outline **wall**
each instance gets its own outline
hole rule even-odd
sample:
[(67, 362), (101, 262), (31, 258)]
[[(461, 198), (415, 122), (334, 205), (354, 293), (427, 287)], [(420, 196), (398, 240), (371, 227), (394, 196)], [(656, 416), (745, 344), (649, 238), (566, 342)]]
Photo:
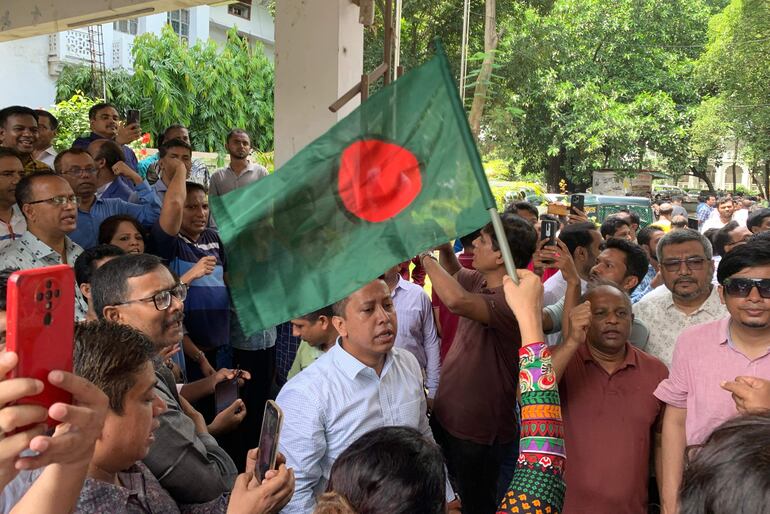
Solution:
[(6, 80), (0, 81), (0, 102), (3, 106), (19, 104), (35, 108), (49, 106), (55, 100), (55, 82), (48, 72), (48, 64), (49, 40), (48, 36), (37, 36), (15, 41), (0, 42), (0, 68), (8, 74)]
[(229, 14), (227, 5), (209, 7), (209, 18), (210, 22), (209, 35), (215, 42), (222, 43), (226, 40), (226, 33), (232, 26), (236, 26), (239, 32), (248, 37), (251, 43), (258, 42), (262, 43), (264, 53), (270, 60), (274, 62), (275, 48), (274, 20), (267, 9), (256, 2), (252, 2), (251, 16), (249, 20)]

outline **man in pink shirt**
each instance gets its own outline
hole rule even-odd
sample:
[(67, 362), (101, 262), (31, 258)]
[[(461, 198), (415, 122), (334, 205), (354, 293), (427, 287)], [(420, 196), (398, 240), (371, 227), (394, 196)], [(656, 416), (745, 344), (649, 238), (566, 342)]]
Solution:
[(738, 414), (734, 400), (729, 391), (722, 387), (723, 383), (744, 376), (770, 379), (770, 242), (757, 240), (738, 247), (723, 258), (718, 269), (719, 294), (730, 315), (724, 319), (690, 327), (681, 333), (676, 343), (669, 378), (661, 382), (654, 395), (667, 404), (663, 420), (662, 444), (663, 464), (661, 499), (666, 514), (677, 513), (677, 497), (682, 477), (686, 446), (702, 443), (713, 430), (724, 421)]

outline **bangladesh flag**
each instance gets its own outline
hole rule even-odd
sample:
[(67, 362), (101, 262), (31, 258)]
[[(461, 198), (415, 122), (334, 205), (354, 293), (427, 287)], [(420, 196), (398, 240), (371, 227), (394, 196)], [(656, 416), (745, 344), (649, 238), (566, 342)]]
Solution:
[(232, 297), (245, 333), (249, 334), (334, 303), (383, 273), (388, 268), (432, 247), (474, 231), (491, 220), (486, 209), (495, 205), (443, 51), (378, 92), (324, 134), (303, 149), (274, 174), (222, 196), (209, 199), (228, 258), (228, 274)]

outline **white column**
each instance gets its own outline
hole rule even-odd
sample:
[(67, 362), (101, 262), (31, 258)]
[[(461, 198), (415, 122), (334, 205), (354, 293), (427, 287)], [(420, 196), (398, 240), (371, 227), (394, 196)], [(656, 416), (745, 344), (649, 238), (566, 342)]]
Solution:
[(357, 98), (351, 101), (340, 112), (332, 113), (327, 108), (359, 80), (363, 71), (363, 26), (358, 22), (359, 8), (348, 0), (281, 0), (276, 3), (276, 42), (275, 123), (275, 162), (278, 167), (360, 104)]
[(191, 9), (190, 16), (190, 45), (194, 45), (198, 40), (202, 40), (205, 42), (209, 37), (209, 24), (210, 6), (199, 6)]

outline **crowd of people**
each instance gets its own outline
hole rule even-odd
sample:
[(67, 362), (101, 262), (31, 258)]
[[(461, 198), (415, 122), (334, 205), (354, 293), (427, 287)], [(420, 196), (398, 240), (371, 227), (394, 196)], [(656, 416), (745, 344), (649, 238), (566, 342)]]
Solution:
[[(14, 404), (41, 391), (44, 383), (27, 377), (0, 381), (0, 506), (4, 512), (378, 513), (535, 512), (541, 501), (555, 512), (603, 514), (661, 512), (762, 512), (735, 505), (764, 505), (764, 470), (749, 459), (766, 452), (770, 432), (770, 352), (770, 211), (737, 199), (706, 197), (696, 210), (700, 231), (690, 227), (679, 198), (659, 204), (654, 222), (644, 227), (637, 212), (618, 211), (597, 226), (578, 210), (563, 218), (541, 214), (524, 200), (510, 204), (501, 215), (506, 242), (499, 241), (491, 225), (392, 267), (342, 300), (291, 320), (293, 334), (303, 339), (286, 383), (274, 397), (283, 414), (278, 463), (261, 481), (255, 471), (264, 404), (275, 393), (276, 327), (245, 334), (230, 299), (225, 249), (208, 206), (208, 195), (222, 195), (268, 176), (266, 169), (251, 161), (250, 135), (237, 128), (224, 136), (230, 164), (213, 172), (193, 157), (188, 128), (172, 124), (160, 137), (158, 154), (140, 162), (128, 144), (141, 136), (139, 125), (123, 123), (116, 107), (102, 102), (89, 111), (91, 132), (57, 154), (51, 145), (59, 124), (51, 113), (14, 105), (0, 111), (0, 328), (4, 329), (7, 278), (14, 271), (67, 263), (75, 269), (75, 351), (73, 372), (53, 370), (48, 381), (73, 394), (73, 404), (55, 404), (48, 409)], [(239, 398), (219, 412), (213, 399), (217, 384), (234, 379), (240, 384)], [(539, 347), (545, 363), (534, 390), (519, 354)], [(733, 452), (742, 458), (740, 473), (754, 477), (755, 490), (739, 494), (723, 483), (734, 480)], [(507, 277), (499, 245), (509, 244), (521, 283)], [(543, 218), (560, 224), (555, 242), (539, 238)], [(0, 373), (4, 376), (19, 363), (15, 352), (0, 353)], [(45, 433), (41, 424), (48, 417), (61, 423), (54, 433)]]

